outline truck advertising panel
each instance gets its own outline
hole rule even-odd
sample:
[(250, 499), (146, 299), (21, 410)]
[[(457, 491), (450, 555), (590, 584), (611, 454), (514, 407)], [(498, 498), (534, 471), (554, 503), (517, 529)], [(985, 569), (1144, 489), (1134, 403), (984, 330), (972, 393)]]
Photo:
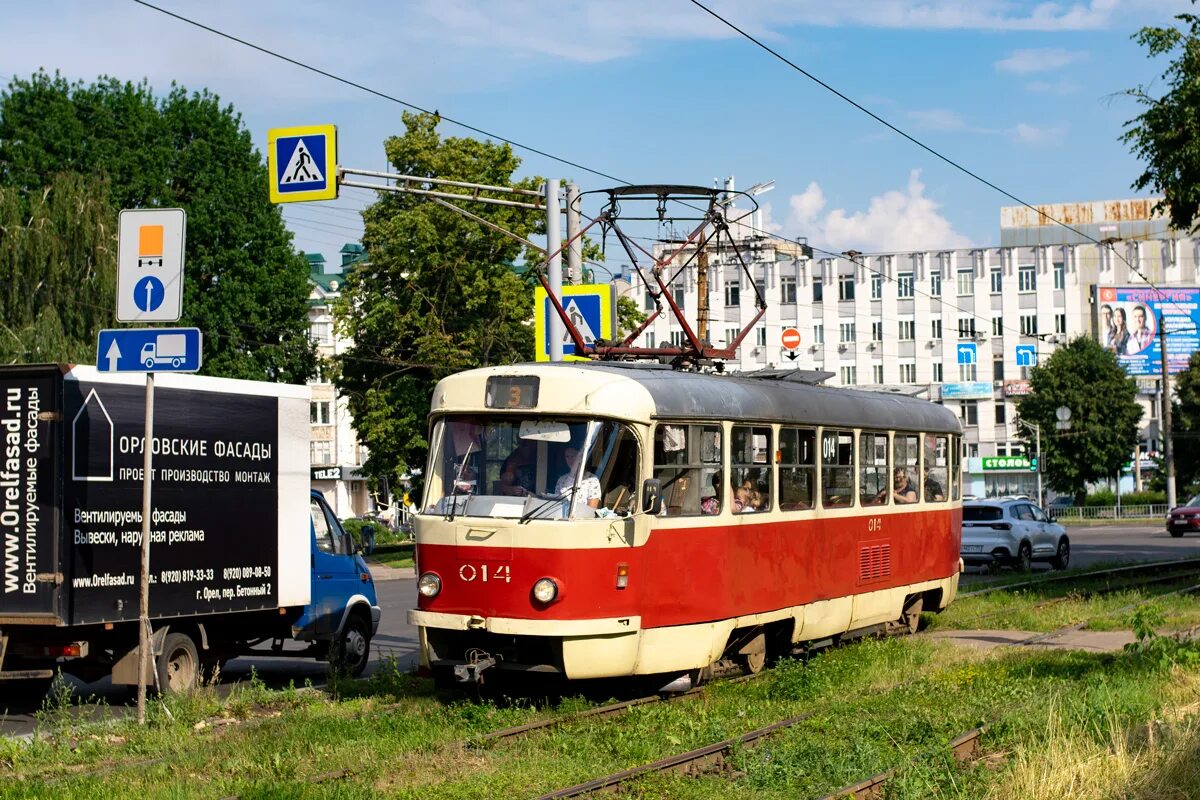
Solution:
[(5, 616), (36, 616), (51, 617), (56, 615), (60, 573), (57, 535), (60, 503), (56, 453), (61, 449), (60, 379), (58, 371), (42, 369), (11, 370), (0, 375), (0, 429), (3, 433), (3, 460), (0, 464), (0, 541), (3, 547), (3, 573), (0, 606)]
[[(151, 617), (248, 610), (275, 606), (278, 593), (277, 517), (279, 497), (278, 398), (156, 387), (154, 405), (150, 591)], [(64, 383), (64, 429), (68, 444), (63, 463), (66, 491), (62, 522), (69, 553), (66, 579), (70, 588), (70, 624), (113, 621), (137, 616), (141, 541), (145, 390), (141, 383), (77, 381)]]
[(1166, 330), (1168, 373), (1175, 374), (1184, 370), (1192, 353), (1200, 348), (1200, 288), (1100, 287), (1098, 291), (1097, 338), (1101, 345), (1115, 352), (1117, 359), (1131, 376), (1159, 375), (1161, 371), (1161, 353), (1159, 331), (1160, 317)]

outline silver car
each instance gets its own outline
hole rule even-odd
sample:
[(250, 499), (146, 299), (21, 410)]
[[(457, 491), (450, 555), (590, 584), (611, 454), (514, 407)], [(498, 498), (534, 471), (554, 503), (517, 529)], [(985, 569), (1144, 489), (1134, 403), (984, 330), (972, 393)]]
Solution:
[(960, 555), (966, 565), (1011, 565), (1022, 571), (1029, 571), (1034, 560), (1049, 562), (1054, 569), (1062, 570), (1068, 568), (1070, 557), (1070, 543), (1064, 527), (1058, 524), (1033, 502), (1023, 498), (995, 498), (963, 502), (963, 525)]

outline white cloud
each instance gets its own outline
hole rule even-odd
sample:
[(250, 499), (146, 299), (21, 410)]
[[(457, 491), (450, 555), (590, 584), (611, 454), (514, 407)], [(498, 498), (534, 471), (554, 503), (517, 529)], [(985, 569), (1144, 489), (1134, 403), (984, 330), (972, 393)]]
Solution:
[(1053, 81), (1032, 81), (1025, 86), (1025, 90), (1036, 93), (1062, 95), (1073, 94), (1081, 90), (1080, 85), (1074, 81), (1069, 79), (1064, 78)]
[(956, 112), (944, 109), (931, 109), (927, 110), (916, 110), (907, 112), (908, 118), (920, 129), (938, 131), (953, 131), (964, 130), (967, 126), (965, 120)]
[(1055, 70), (1085, 59), (1089, 54), (1085, 51), (1072, 51), (1059, 48), (1032, 48), (1015, 50), (1006, 58), (994, 63), (995, 68), (1000, 71), (1018, 74), (1028, 74)]
[(867, 252), (878, 252), (969, 247), (972, 243), (967, 237), (955, 231), (951, 222), (939, 213), (939, 204), (924, 195), (925, 186), (920, 180), (920, 170), (912, 170), (906, 190), (892, 190), (872, 198), (866, 211), (849, 212), (844, 209), (834, 209), (824, 213), (826, 198), (817, 182), (810, 183), (803, 193), (790, 197), (789, 214), (784, 229), (792, 235), (805, 236), (816, 245), (835, 251), (851, 249)]
[(1013, 136), (1017, 142), (1027, 144), (1041, 146), (1050, 146), (1060, 144), (1065, 140), (1067, 129), (1065, 125), (1049, 126), (1038, 126), (1023, 122), (1017, 124), (1013, 131)]

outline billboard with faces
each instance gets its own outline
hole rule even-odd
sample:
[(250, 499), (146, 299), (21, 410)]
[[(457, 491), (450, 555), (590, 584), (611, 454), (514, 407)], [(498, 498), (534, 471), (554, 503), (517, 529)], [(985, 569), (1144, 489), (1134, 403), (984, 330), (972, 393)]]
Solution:
[(1200, 348), (1200, 288), (1156, 288), (1148, 287), (1100, 287), (1097, 296), (1098, 307), (1096, 337), (1102, 346), (1115, 352), (1120, 363), (1131, 376), (1158, 375), (1161, 371), (1160, 323), (1166, 330), (1168, 372), (1175, 374), (1186, 369), (1191, 354)]

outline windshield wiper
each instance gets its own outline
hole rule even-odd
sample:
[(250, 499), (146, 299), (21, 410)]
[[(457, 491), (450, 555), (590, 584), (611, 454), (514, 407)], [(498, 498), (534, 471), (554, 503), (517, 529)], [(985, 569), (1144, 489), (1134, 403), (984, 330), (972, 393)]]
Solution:
[(519, 520), (519, 523), (523, 523), (535, 517), (540, 515), (541, 512), (552, 504), (561, 503), (565, 492), (561, 492), (546, 498), (542, 498), (542, 502), (523, 514)]
[(451, 503), (448, 520), (452, 522), (455, 519), (456, 499), (459, 493), (458, 489), (469, 460), (474, 444), (473, 440), (468, 446), (454, 480), (454, 484), (449, 498)]

